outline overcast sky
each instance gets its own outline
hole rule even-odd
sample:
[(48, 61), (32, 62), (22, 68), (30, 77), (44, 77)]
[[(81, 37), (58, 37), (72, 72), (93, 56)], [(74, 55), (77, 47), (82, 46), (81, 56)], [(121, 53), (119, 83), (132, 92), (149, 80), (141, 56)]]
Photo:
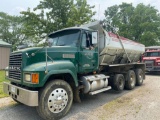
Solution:
[[(146, 5), (150, 4), (152, 6), (156, 6), (154, 7), (160, 11), (160, 0), (87, 0), (90, 5), (95, 5), (95, 9), (94, 9), (97, 13), (95, 17), (98, 19), (99, 18), (104, 18), (104, 10), (108, 9), (106, 8), (112, 6), (116, 4), (117, 4), (117, 5), (122, 3), (123, 2), (131, 3), (135, 6), (140, 3), (144, 3)], [(40, 0), (0, 0), (0, 11), (6, 12), (7, 13), (11, 15), (19, 15), (20, 10), (21, 11), (23, 11), (27, 10), (28, 6), (29, 8), (33, 8), (37, 6)]]

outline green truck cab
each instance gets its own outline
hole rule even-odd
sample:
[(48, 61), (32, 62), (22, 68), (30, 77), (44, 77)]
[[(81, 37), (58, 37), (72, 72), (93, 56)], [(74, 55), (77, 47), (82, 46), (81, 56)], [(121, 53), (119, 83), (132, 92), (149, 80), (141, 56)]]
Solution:
[(106, 55), (100, 55), (100, 38), (101, 34), (99, 30), (92, 29), (81, 27), (73, 27), (54, 32), (49, 35), (47, 39), (49, 47), (40, 48), (40, 47), (29, 48), (21, 50), (11, 53), (10, 58), (9, 65), (6, 69), (6, 78), (11, 82), (9, 83), (4, 82), (3, 88), (5, 93), (9, 94), (14, 100), (29, 106), (36, 106), (37, 111), (40, 116), (44, 119), (51, 119), (56, 120), (61, 118), (67, 114), (71, 107), (73, 99), (78, 102), (82, 102), (78, 94), (87, 94), (92, 95), (108, 90), (112, 88), (118, 91), (122, 91), (125, 85), (129, 89), (133, 89), (137, 85), (141, 85), (145, 76), (144, 71), (144, 67), (145, 67), (143, 63), (134, 62), (139, 60), (135, 58), (133, 59), (136, 60), (131, 63), (127, 63), (117, 64), (113, 63), (112, 65), (101, 63), (101, 57)]

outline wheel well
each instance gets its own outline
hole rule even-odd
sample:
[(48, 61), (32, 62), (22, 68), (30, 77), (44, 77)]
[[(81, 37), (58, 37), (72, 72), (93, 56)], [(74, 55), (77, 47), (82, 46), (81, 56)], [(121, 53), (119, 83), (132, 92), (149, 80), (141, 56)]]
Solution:
[(64, 74), (54, 74), (50, 76), (45, 84), (49, 82), (50, 81), (57, 79), (60, 79), (65, 81), (71, 86), (72, 90), (76, 87), (75, 82), (71, 74), (67, 73), (62, 73)]
[(143, 73), (144, 80), (145, 78), (145, 64), (141, 63), (142, 64), (128, 64), (120, 65), (109, 67), (107, 69), (109, 73), (110, 77), (109, 80), (109, 84), (112, 82), (113, 78), (115, 75), (116, 74), (123, 74), (125, 77), (127, 73), (129, 70), (134, 70), (135, 71), (137, 69), (142, 69)]

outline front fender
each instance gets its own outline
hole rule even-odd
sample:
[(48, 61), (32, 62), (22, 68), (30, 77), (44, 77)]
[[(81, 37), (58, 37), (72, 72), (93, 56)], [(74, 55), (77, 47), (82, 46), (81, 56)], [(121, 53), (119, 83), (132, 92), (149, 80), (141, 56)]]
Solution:
[[(31, 65), (24, 69), (24, 73), (26, 70), (26, 72), (30, 71), (31, 72), (37, 72), (41, 73), (40, 78), (40, 86), (38, 87), (42, 87), (47, 81), (50, 76), (55, 74), (59, 74), (68, 73), (73, 77), (75, 84), (75, 86), (78, 86), (77, 73), (77, 72), (76, 68), (72, 62), (68, 61), (55, 61), (53, 62), (47, 62), (47, 68), (46, 66), (46, 62), (42, 62)], [(48, 71), (45, 73), (46, 69)], [(43, 72), (44, 74), (42, 74)]]
[(48, 82), (47, 81), (50, 76), (56, 74), (60, 74), (69, 73), (73, 78), (76, 86), (78, 86), (77, 75), (72, 71), (68, 69), (64, 69), (62, 70), (53, 70), (49, 71), (47, 75), (44, 77), (43, 82), (44, 83)]

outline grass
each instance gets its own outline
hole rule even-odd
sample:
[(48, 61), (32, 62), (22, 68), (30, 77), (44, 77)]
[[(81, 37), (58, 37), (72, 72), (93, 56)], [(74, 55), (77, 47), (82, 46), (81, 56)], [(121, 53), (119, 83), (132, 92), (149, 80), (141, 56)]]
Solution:
[(5, 71), (0, 71), (0, 98), (7, 97), (9, 95), (4, 94), (3, 89), (3, 82), (6, 81), (7, 82), (9, 80), (5, 80)]

